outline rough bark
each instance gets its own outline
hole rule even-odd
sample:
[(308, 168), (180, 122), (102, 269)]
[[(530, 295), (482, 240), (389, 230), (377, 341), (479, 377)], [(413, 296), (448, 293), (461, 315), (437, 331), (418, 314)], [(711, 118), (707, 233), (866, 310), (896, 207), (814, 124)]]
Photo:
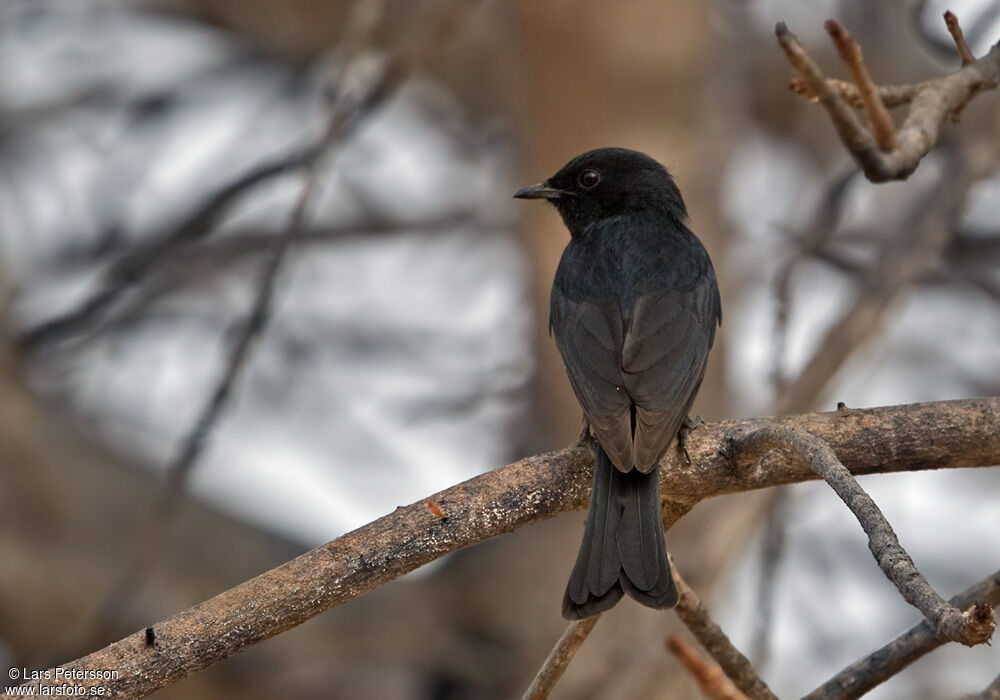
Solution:
[[(392, 513), (153, 626), (154, 644), (148, 644), (145, 629), (62, 667), (70, 669), (115, 669), (118, 679), (74, 681), (86, 687), (104, 686), (115, 697), (140, 697), (281, 632), (452, 551), (566, 511), (585, 507), (592, 464), (585, 448), (577, 446), (524, 459), (462, 483)], [(663, 496), (671, 504), (691, 504), (713, 496), (814, 479), (816, 475), (795, 452), (786, 448), (734, 451), (737, 438), (766, 426), (787, 426), (806, 431), (827, 442), (843, 464), (856, 474), (988, 466), (1000, 463), (1000, 398), (989, 398), (713, 423), (692, 430), (689, 439), (690, 464), (670, 450), (661, 465)], [(54, 680), (40, 680), (35, 686), (63, 684)], [(438, 515), (428, 504), (433, 503), (445, 517)]]

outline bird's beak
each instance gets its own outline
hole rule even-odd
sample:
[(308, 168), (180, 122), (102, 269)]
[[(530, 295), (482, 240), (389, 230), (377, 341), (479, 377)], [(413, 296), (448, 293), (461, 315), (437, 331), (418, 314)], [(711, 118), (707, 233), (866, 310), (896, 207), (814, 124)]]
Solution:
[(513, 196), (514, 198), (529, 199), (541, 199), (552, 200), (568, 194), (566, 191), (551, 187), (547, 183), (543, 182), (518, 190)]

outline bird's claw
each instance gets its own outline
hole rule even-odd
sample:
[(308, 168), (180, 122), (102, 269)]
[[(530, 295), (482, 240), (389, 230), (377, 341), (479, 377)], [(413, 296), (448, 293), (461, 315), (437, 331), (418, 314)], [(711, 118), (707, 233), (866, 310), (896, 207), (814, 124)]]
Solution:
[(580, 432), (577, 439), (576, 444), (582, 446), (589, 446), (591, 442), (590, 423), (588, 418), (585, 415), (582, 420), (582, 424)]
[(689, 433), (694, 430), (703, 423), (699, 414), (692, 420), (689, 415), (682, 423), (678, 435), (678, 440), (679, 446), (685, 458), (687, 464), (689, 467), (692, 463), (688, 448), (689, 438)]

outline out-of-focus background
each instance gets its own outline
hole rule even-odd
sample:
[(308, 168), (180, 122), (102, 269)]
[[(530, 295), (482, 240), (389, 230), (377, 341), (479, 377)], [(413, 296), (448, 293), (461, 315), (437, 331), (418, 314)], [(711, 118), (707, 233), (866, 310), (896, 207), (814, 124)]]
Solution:
[[(977, 97), (908, 182), (874, 186), (856, 172), (822, 110), (788, 92), (789, 69), (773, 37), (774, 22), (784, 20), (831, 74), (844, 74), (821, 26), (832, 15), (852, 30), (878, 83), (918, 82), (959, 66), (936, 1), (676, 0), (669, 2), (394, 0), (1, 0), (0, 5), (0, 278), (5, 336), (0, 350), (0, 667), (42, 668), (81, 655), (202, 600), (395, 508), (516, 458), (569, 443), (581, 417), (546, 329), (548, 288), (567, 235), (553, 210), (509, 199), (515, 188), (543, 179), (580, 151), (613, 144), (644, 150), (672, 170), (720, 276), (725, 319), (696, 409), (706, 419), (988, 395), (1000, 392), (1000, 105), (995, 92)], [(520, 694), (564, 627), (558, 608), (585, 515), (575, 512), (463, 551), (159, 692), (162, 698), (504, 698)], [(824, 485), (811, 484), (702, 503), (668, 535), (678, 565), (780, 696), (801, 695), (918, 619), (874, 565), (854, 518)], [(864, 481), (931, 582), (949, 596), (996, 569), (1000, 560), (1000, 473), (980, 470), (873, 477)], [(556, 698), (688, 698), (698, 692), (663, 646), (676, 621), (626, 601), (601, 621), (556, 691)], [(1000, 649), (952, 647), (936, 652), (871, 695), (880, 698), (950, 698), (985, 687), (1000, 666)], [(1000, 36), (1000, 2), (951, 2), (977, 55)]]

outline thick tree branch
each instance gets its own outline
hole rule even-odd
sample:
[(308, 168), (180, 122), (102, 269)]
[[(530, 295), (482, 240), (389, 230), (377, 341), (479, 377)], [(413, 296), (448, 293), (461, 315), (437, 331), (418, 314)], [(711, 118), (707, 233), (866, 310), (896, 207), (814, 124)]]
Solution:
[[(448, 517), (437, 517), (423, 500), (394, 512), (153, 626), (156, 645), (148, 645), (142, 630), (94, 653), (63, 665), (65, 669), (117, 669), (120, 678), (112, 681), (77, 681), (85, 687), (103, 685), (119, 696), (140, 697), (268, 638), (453, 551), (563, 512), (585, 507), (591, 476), (591, 459), (585, 447), (577, 446), (528, 458), (474, 478), (430, 497)], [(689, 438), (690, 465), (670, 449), (661, 465), (661, 489), (672, 513), (709, 497), (814, 479), (816, 475), (794, 451), (778, 449), (760, 453), (742, 453), (734, 447), (739, 438), (767, 426), (786, 426), (804, 430), (827, 442), (841, 461), (857, 474), (1000, 465), (1000, 397), (705, 424), (691, 431)], [(36, 685), (57, 683), (42, 679)]]
[[(790, 63), (801, 76), (790, 85), (796, 93), (821, 103), (826, 109), (842, 141), (870, 181), (881, 182), (907, 178), (937, 142), (942, 122), (948, 117), (955, 118), (978, 92), (996, 87), (1000, 81), (1000, 43), (994, 45), (984, 57), (975, 60), (966, 46), (956, 18), (952, 15), (945, 18), (963, 60), (963, 67), (949, 75), (910, 86), (878, 88), (871, 79), (861, 57), (860, 49), (839, 24), (831, 20), (826, 26), (854, 77), (855, 85), (849, 88), (843, 81), (829, 81), (790, 30), (781, 22), (776, 27), (776, 36)], [(910, 103), (909, 113), (897, 133), (884, 107)], [(869, 116), (872, 128), (865, 127), (852, 107), (862, 105)]]
[[(920, 658), (949, 641), (938, 635), (931, 623), (925, 619), (889, 643), (862, 659), (845, 668), (830, 680), (804, 697), (802, 700), (854, 700), (895, 675)], [(1000, 605), (1000, 570), (949, 600), (950, 605), (958, 609), (966, 609), (981, 601), (994, 608)]]
[(878, 507), (825, 442), (805, 431), (785, 426), (768, 426), (739, 439), (736, 446), (739, 451), (764, 452), (774, 449), (792, 449), (808, 462), (817, 474), (823, 477), (855, 515), (868, 537), (870, 550), (885, 574), (897, 588), (904, 599), (919, 610), (932, 625), (939, 636), (971, 646), (988, 642), (994, 630), (995, 623), (992, 607), (979, 601), (963, 611), (951, 605), (936, 592), (918, 570), (908, 553), (901, 546), (892, 528)]
[(731, 682), (744, 694), (752, 700), (778, 700), (770, 688), (761, 680), (750, 662), (732, 643), (720, 627), (711, 617), (705, 605), (681, 576), (675, 564), (671, 561), (674, 578), (679, 594), (679, 601), (675, 609), (678, 616), (719, 665)]

